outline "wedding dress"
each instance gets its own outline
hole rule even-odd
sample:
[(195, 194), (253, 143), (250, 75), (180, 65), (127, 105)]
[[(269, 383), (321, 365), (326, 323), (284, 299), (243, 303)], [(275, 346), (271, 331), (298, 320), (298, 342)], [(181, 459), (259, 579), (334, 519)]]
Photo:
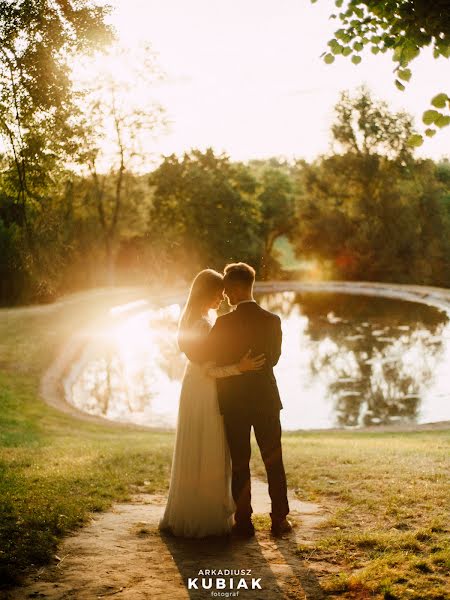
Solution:
[[(224, 428), (223, 418), (220, 413), (217, 398), (216, 378), (242, 375), (236, 364), (219, 368), (210, 362), (202, 365), (188, 362), (185, 369), (181, 390), (175, 442), (168, 499), (164, 515), (159, 524), (160, 529), (169, 531), (177, 536), (198, 538), (213, 535), (223, 535), (230, 532), (233, 522), (235, 507), (231, 491), (231, 461)], [(195, 323), (193, 330), (200, 339), (207, 336), (212, 326), (208, 320), (202, 319)]]

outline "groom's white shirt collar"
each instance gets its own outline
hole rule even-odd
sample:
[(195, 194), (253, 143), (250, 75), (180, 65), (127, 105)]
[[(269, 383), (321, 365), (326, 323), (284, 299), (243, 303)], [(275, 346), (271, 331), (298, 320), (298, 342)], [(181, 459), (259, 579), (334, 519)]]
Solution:
[(249, 299), (251, 300), (244, 300), (239, 302), (234, 306), (236, 307), (240, 305), (240, 304), (247, 303), (252, 303), (257, 302), (253, 299)]

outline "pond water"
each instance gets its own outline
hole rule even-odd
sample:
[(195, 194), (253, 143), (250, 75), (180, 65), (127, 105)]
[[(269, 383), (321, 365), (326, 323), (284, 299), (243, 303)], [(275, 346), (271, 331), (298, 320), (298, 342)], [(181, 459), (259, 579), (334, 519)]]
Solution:
[[(450, 320), (444, 311), (418, 303), (375, 297), (323, 292), (288, 292), (261, 295), (257, 298), (261, 305), (282, 316), (283, 350), (281, 359), (275, 369), (284, 407), (281, 414), (283, 428), (287, 430), (341, 427), (346, 428), (397, 423), (424, 423), (450, 419)], [(176, 427), (179, 394), (185, 362), (176, 345), (176, 329), (181, 307), (177, 303), (160, 309), (150, 309), (145, 301), (113, 310), (109, 328), (93, 334), (82, 355), (65, 382), (66, 399), (83, 411), (111, 419), (161, 427)]]

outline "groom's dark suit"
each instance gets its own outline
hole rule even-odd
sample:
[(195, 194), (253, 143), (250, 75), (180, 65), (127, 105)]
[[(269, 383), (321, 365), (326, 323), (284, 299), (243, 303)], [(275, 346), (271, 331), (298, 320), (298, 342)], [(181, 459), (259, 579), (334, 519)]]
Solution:
[(218, 367), (237, 363), (250, 348), (253, 356), (265, 354), (266, 362), (260, 371), (246, 372), (239, 376), (234, 376), (217, 379), (218, 399), (221, 413), (223, 414), (227, 438), (232, 460), (232, 487), (233, 497), (236, 504), (235, 522), (248, 523), (252, 512), (250, 489), (250, 432), (253, 425), (256, 439), (267, 471), (270, 498), (272, 502), (272, 519), (276, 521), (284, 519), (289, 512), (285, 473), (282, 459), (280, 418), (279, 414), (282, 407), (273, 368), (280, 358), (282, 337), (280, 317), (263, 309), (255, 301), (239, 303), (235, 310), (218, 318), (203, 347), (193, 352), (192, 360), (214, 360)]

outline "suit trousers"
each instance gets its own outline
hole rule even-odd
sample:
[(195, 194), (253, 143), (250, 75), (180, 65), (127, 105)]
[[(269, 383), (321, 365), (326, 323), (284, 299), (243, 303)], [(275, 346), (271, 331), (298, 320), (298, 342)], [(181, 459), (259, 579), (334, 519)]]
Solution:
[(225, 429), (232, 462), (232, 494), (236, 506), (235, 519), (237, 523), (247, 523), (251, 518), (252, 511), (251, 498), (250, 462), (251, 450), (250, 439), (251, 429), (253, 425), (255, 435), (267, 473), (268, 484), (272, 507), (271, 517), (273, 522), (282, 521), (289, 512), (286, 477), (282, 457), (280, 416), (279, 411), (266, 414), (224, 414)]

